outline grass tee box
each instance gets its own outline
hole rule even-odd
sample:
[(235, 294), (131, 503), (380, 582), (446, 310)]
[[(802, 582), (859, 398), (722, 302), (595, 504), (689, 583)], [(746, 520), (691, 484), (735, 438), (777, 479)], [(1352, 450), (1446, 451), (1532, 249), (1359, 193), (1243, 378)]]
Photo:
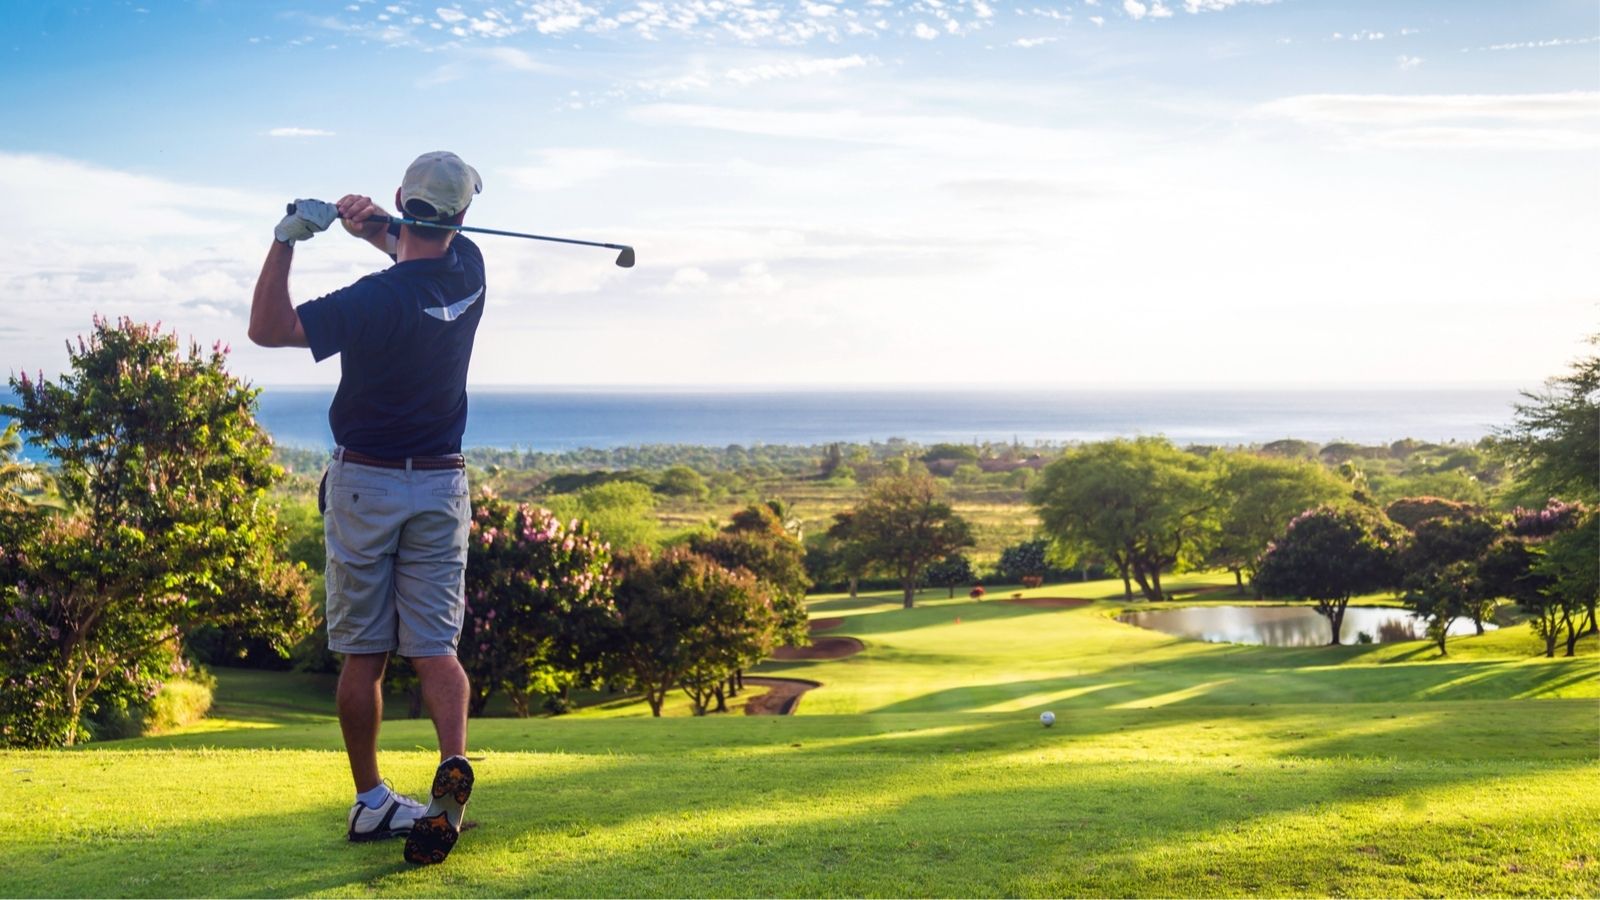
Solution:
[[(1445, 661), (1410, 644), (1294, 649), (1205, 645), (1114, 622), (1117, 601), (1064, 610), (941, 599), (909, 612), (892, 596), (818, 599), (813, 612), (846, 621), (828, 633), (860, 637), (867, 649), (846, 659), (763, 666), (823, 682), (792, 717), (649, 718), (613, 708), (552, 719), (491, 719), (472, 724), (478, 782), (470, 817), (478, 822), (445, 865), (418, 870), (401, 863), (398, 845), (348, 845), (342, 837), (348, 778), (328, 695), (302, 675), (221, 672), (215, 718), (173, 735), (62, 752), (0, 754), (11, 787), (0, 821), (0, 893), (7, 895), (895, 896), (1594, 895), (1600, 892), (1600, 717), (1593, 637), (1577, 659), (1538, 660), (1525, 624), (1454, 642)], [(385, 723), (383, 768), (401, 790), (421, 788), (434, 764), (427, 721)], [(1058, 716), (1049, 730), (1036, 717), (1046, 707)]]

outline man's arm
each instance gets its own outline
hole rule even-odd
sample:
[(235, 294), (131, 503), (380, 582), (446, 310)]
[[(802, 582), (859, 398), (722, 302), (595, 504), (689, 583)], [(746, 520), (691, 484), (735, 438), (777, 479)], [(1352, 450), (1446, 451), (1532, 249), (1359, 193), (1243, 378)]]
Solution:
[(274, 240), (268, 253), (254, 290), (248, 333), (253, 342), (264, 347), (309, 347), (303, 327), (290, 299), (288, 288), (288, 277), (293, 257), (293, 244)]
[(395, 240), (388, 232), (387, 222), (371, 221), (372, 216), (389, 217), (389, 213), (374, 203), (369, 196), (357, 195), (345, 195), (336, 205), (342, 223), (348, 233), (365, 240), (379, 250), (392, 257), (396, 253)]

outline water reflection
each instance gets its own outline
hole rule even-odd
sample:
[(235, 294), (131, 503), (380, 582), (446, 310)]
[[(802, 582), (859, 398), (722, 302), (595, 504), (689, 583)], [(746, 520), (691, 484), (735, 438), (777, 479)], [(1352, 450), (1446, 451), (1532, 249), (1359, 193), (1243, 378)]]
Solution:
[[(1207, 641), (1276, 646), (1315, 646), (1328, 644), (1331, 636), (1329, 621), (1312, 607), (1238, 606), (1215, 606), (1145, 611), (1130, 611), (1118, 616), (1119, 621), (1179, 636)], [(1349, 607), (1342, 622), (1341, 641), (1346, 644), (1356, 644), (1358, 634), (1364, 632), (1380, 643), (1425, 638), (1427, 621), (1403, 609), (1379, 607)], [(1473, 634), (1476, 630), (1469, 619), (1458, 619), (1450, 626), (1449, 635)], [(1496, 625), (1485, 623), (1486, 630), (1495, 629)]]

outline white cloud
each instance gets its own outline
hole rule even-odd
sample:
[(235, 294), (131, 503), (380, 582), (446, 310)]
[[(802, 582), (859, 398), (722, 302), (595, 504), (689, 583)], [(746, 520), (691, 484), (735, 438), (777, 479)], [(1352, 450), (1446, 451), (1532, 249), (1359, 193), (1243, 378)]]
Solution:
[(1013, 46), (1024, 48), (1033, 48), (1055, 42), (1059, 39), (1053, 36), (1049, 37), (1021, 38), (1012, 42)]
[(1401, 71), (1405, 71), (1417, 68), (1424, 62), (1423, 58), (1403, 54), (1397, 58), (1397, 64)]
[(482, 49), (476, 52), (477, 55), (495, 62), (508, 69), (529, 72), (548, 72), (555, 71), (555, 67), (537, 60), (532, 54), (520, 49), (502, 46)]
[(731, 68), (725, 71), (724, 76), (728, 81), (742, 85), (779, 79), (798, 78), (816, 75), (831, 75), (848, 70), (878, 64), (877, 58), (852, 55), (845, 57), (796, 59), (738, 68)]
[(625, 170), (654, 167), (658, 164), (617, 149), (599, 147), (550, 147), (540, 151), (541, 161), (536, 165), (507, 167), (501, 171), (515, 186), (534, 192), (557, 191), (596, 181)]
[(1221, 11), (1235, 6), (1247, 4), (1266, 5), (1276, 3), (1278, 0), (1185, 0), (1184, 5), (1185, 11), (1191, 14), (1197, 14), (1201, 12), (1216, 11)]
[(1362, 95), (1321, 94), (1292, 96), (1269, 102), (1257, 108), (1263, 113), (1282, 116), (1308, 123), (1331, 124), (1398, 124), (1468, 118), (1477, 119), (1485, 118), (1540, 122), (1600, 119), (1600, 92), (1576, 92), (1528, 94)]
[(1545, 48), (1586, 44), (1600, 42), (1600, 36), (1590, 36), (1581, 38), (1558, 38), (1542, 40), (1503, 43), (1471, 48), (1480, 51), (1496, 51)]
[(1056, 166), (1090, 152), (1098, 152), (1099, 144), (1087, 132), (1014, 124), (965, 115), (913, 115), (854, 109), (806, 110), (765, 109), (697, 104), (657, 103), (631, 109), (629, 117), (640, 123), (691, 127), (717, 131), (834, 142), (845, 145), (892, 146), (950, 159), (969, 160), (994, 160), (999, 153), (1007, 157), (1030, 159)]
[[(997, 25), (999, 6), (992, 0), (868, 0), (863, 4), (827, 0), (598, 0), (517, 0), (516, 9), (491, 3), (469, 3), (435, 8), (431, 19), (387, 8), (380, 14), (364, 5), (353, 5), (341, 13), (309, 19), (324, 28), (392, 46), (429, 50), (450, 49), (485, 40), (501, 40), (521, 35), (564, 37), (580, 34), (603, 36), (612, 41), (631, 39), (655, 43), (671, 35), (719, 44), (730, 42), (747, 46), (801, 46), (822, 43), (835, 46), (852, 39), (875, 40), (894, 29), (930, 42), (941, 34), (964, 35)], [(1171, 17), (1180, 0), (1123, 0), (1125, 13), (1135, 19)], [(1276, 0), (1181, 0), (1182, 9), (1192, 14), (1223, 10), (1246, 3), (1265, 4)], [(1070, 22), (1072, 18), (1065, 5), (1012, 7), (1017, 14)]]
[(688, 266), (675, 269), (671, 278), (664, 289), (669, 293), (680, 293), (691, 292), (704, 287), (710, 282), (710, 277), (704, 269), (696, 266)]
[(1104, 17), (1096, 15), (1098, 16), (1090, 16), (1088, 20), (1098, 27), (1103, 26), (1105, 21)]
[(1282, 98), (1257, 107), (1258, 114), (1289, 119), (1308, 126), (1333, 131), (1346, 137), (1352, 144), (1420, 148), (1566, 150), (1600, 147), (1600, 92), (1571, 92), (1546, 94), (1449, 95), (1305, 95)]
[(334, 132), (321, 129), (297, 127), (280, 127), (271, 129), (267, 132), (268, 136), (280, 138), (313, 137), (322, 137), (333, 136)]

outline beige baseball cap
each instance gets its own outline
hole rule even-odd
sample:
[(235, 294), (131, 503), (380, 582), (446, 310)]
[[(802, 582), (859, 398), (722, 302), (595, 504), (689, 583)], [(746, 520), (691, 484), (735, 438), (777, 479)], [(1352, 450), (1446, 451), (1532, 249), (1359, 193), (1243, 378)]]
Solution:
[(452, 152), (436, 151), (422, 154), (408, 167), (401, 185), (401, 206), (406, 215), (425, 221), (437, 221), (455, 216), (471, 203), (474, 195), (482, 191), (481, 179), (477, 171)]

